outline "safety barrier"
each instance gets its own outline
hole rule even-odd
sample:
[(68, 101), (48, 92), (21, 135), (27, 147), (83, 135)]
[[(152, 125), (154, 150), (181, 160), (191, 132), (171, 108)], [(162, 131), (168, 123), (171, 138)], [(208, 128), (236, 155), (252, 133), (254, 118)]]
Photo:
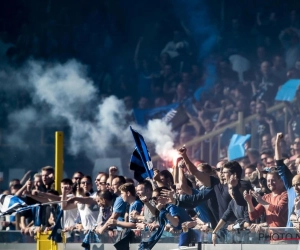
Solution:
[[(279, 249), (279, 246), (285, 244), (284, 249), (289, 249), (298, 250), (300, 236), (300, 232), (299, 232), (293, 228), (264, 228), (261, 232), (257, 233), (251, 232), (248, 230), (243, 230), (231, 232), (225, 230), (218, 232), (218, 238), (216, 247), (212, 248), (211, 233), (205, 233), (201, 232), (200, 245), (196, 242), (190, 243), (196, 246), (186, 249), (189, 250), (194, 250), (199, 248), (199, 250), (213, 249), (215, 250), (222, 249), (239, 250), (243, 248), (243, 250), (250, 248), (253, 250), (253, 247), (264, 245), (264, 250)], [(31, 249), (43, 250), (78, 249), (82, 250), (81, 244), (85, 235), (81, 232), (73, 232), (70, 234), (66, 234), (66, 243), (53, 244), (52, 242), (47, 240), (48, 235), (33, 237), (28, 235), (24, 235), (19, 231), (0, 231), (0, 249), (13, 250), (24, 250)], [(160, 240), (154, 248), (158, 250), (177, 249), (180, 233), (171, 233), (165, 231)], [(99, 237), (101, 241), (97, 243), (91, 239), (91, 249), (96, 250), (96, 249), (107, 250), (114, 249), (113, 243), (114, 244), (118, 236), (118, 231), (112, 238), (105, 234)], [(135, 242), (131, 245), (130, 249), (137, 249), (140, 241), (149, 238), (151, 234), (149, 231), (145, 231), (135, 230), (136, 237)]]

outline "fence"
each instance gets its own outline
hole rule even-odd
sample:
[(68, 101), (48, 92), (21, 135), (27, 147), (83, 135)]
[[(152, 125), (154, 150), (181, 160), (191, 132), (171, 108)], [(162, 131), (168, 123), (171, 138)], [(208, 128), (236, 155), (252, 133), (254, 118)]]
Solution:
[[(237, 121), (235, 121), (218, 129), (204, 135), (196, 138), (186, 143), (186, 147), (197, 145), (199, 145), (200, 151), (200, 159), (204, 159), (204, 149), (208, 143), (209, 151), (208, 149), (209, 155), (209, 162), (212, 163), (216, 160), (213, 157), (213, 153), (217, 153), (217, 158), (219, 158), (221, 149), (221, 136), (225, 130), (229, 129), (233, 129), (236, 133), (241, 135), (245, 134), (245, 125), (252, 122), (256, 119), (257, 115), (255, 114), (245, 118), (243, 112), (239, 112)], [(273, 113), (286, 108), (286, 103), (282, 102), (278, 104), (271, 107), (267, 109), (267, 114)], [(288, 119), (288, 113), (284, 111), (284, 131), (287, 131)], [(253, 137), (251, 137), (251, 143), (253, 146)], [(217, 144), (215, 149), (213, 146), (215, 146), (215, 142)], [(251, 134), (255, 133), (251, 130)], [(253, 125), (251, 128), (253, 129)]]

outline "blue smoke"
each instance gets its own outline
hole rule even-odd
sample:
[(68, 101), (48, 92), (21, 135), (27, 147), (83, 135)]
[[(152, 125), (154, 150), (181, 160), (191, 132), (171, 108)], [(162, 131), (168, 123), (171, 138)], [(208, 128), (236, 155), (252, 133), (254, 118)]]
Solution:
[(183, 21), (190, 32), (193, 38), (196, 45), (197, 51), (197, 59), (200, 60), (204, 58), (209, 55), (209, 54), (213, 49), (217, 42), (218, 37), (218, 33), (217, 29), (213, 23), (209, 16), (206, 0), (173, 0), (172, 2), (175, 10), (175, 14), (177, 15), (179, 19)]

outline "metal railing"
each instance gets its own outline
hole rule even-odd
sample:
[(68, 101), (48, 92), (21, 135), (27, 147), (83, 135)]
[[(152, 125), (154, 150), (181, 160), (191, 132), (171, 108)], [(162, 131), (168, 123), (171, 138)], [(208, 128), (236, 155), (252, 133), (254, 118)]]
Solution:
[[(231, 123), (213, 131), (204, 135), (197, 137), (185, 144), (186, 147), (194, 146), (195, 145), (199, 145), (200, 149), (200, 155), (201, 159), (204, 159), (204, 149), (208, 143), (209, 150), (208, 148), (209, 156), (209, 162), (211, 163), (214, 161), (213, 156), (213, 152), (216, 152), (217, 149), (217, 155), (219, 159), (221, 147), (221, 139), (220, 135), (222, 135), (226, 129), (233, 129), (237, 134), (244, 135), (245, 133), (245, 125), (255, 120), (257, 116), (256, 114), (249, 116), (245, 118), (243, 112), (239, 112), (237, 121)], [(286, 103), (282, 102), (267, 109), (268, 114), (278, 111), (286, 107)], [(285, 117), (284, 118), (284, 133), (287, 129), (288, 119), (288, 113), (284, 112)], [(214, 145), (217, 148), (213, 148)], [(253, 141), (250, 142), (253, 144)], [(253, 131), (250, 132), (253, 133)]]

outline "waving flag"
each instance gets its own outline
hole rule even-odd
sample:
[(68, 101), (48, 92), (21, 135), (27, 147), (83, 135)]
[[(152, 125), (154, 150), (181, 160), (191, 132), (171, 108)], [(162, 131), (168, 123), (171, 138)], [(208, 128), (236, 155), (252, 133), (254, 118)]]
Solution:
[(14, 212), (14, 211), (23, 206), (26, 206), (26, 203), (22, 200), (16, 196), (10, 195), (0, 195), (0, 215), (3, 215)]
[(138, 249), (139, 250), (151, 250), (159, 240), (164, 232), (165, 226), (167, 223), (167, 221), (166, 217), (167, 211), (165, 210), (161, 210), (159, 214), (159, 227), (155, 233), (147, 240), (149, 241), (142, 241), (139, 246)]
[(149, 177), (151, 180), (153, 177), (153, 165), (145, 142), (143, 136), (136, 131), (130, 127), (133, 136), (135, 141), (136, 145), (135, 149), (131, 157), (130, 162), (130, 169), (134, 171), (134, 177), (138, 182), (142, 182), (145, 179)]

